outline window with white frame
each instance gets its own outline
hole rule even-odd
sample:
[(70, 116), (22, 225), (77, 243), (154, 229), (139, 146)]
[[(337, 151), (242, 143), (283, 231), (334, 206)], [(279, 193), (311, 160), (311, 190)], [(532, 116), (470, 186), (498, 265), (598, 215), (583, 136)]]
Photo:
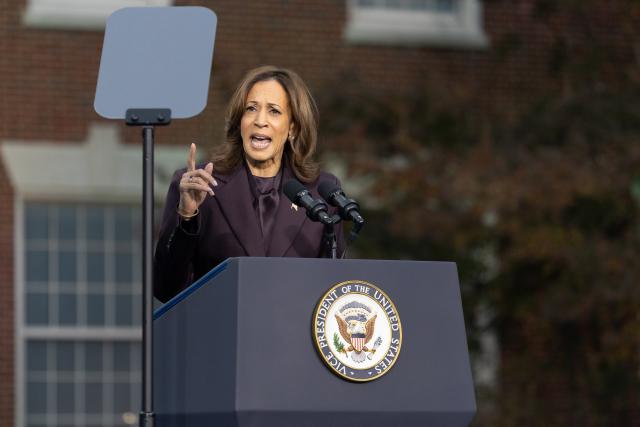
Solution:
[(482, 25), (482, 14), (480, 0), (348, 0), (348, 15), (345, 36), (348, 41), (354, 43), (427, 45), (435, 46), (467, 48), (483, 48), (489, 44)]
[(22, 226), (24, 291), (23, 298), (24, 321), (23, 325), (25, 369), (24, 406), (23, 423), (28, 427), (61, 426), (126, 426), (136, 423), (140, 397), (141, 355), (140, 338), (140, 225), (141, 213), (137, 206), (126, 204), (104, 204), (25, 202), (23, 206)]
[(26, 25), (37, 27), (69, 29), (75, 29), (98, 30), (104, 28), (107, 17), (114, 11), (125, 7), (168, 6), (172, 5), (172, 0), (27, 0), (23, 18)]
[[(141, 392), (141, 195), (140, 147), (120, 143), (118, 126), (97, 123), (90, 126), (87, 139), (83, 144), (42, 141), (0, 141), (0, 160), (5, 166), (14, 193), (15, 229), (14, 241), (15, 259), (15, 423), (0, 419), (0, 424), (20, 427), (123, 426), (137, 424)], [(167, 188), (173, 171), (184, 164), (184, 148), (164, 146), (157, 149), (155, 155), (155, 188)], [(158, 207), (162, 204), (164, 192), (157, 190), (155, 201)]]

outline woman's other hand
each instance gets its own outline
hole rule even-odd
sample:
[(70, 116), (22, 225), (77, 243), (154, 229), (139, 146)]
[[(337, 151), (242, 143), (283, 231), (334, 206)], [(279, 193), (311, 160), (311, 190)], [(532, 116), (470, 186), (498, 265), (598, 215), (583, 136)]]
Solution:
[(196, 149), (196, 144), (191, 143), (187, 164), (187, 171), (183, 174), (179, 185), (180, 195), (180, 199), (178, 207), (178, 212), (182, 217), (187, 218), (195, 215), (199, 207), (208, 195), (214, 196), (211, 186), (218, 186), (212, 175), (213, 169), (213, 164), (209, 163), (202, 169), (196, 169), (195, 165)]

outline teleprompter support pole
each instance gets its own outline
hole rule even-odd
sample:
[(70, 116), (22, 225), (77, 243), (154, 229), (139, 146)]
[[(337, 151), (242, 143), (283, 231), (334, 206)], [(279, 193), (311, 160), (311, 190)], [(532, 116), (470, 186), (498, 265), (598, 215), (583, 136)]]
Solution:
[(154, 189), (153, 185), (154, 167), (154, 126), (143, 126), (143, 133), (143, 264), (143, 314), (144, 318), (143, 339), (143, 385), (142, 398), (143, 406), (140, 416), (140, 427), (152, 427), (155, 423), (155, 415), (153, 411), (153, 318), (153, 271), (152, 262), (153, 250), (152, 246), (153, 238), (153, 199)]
[(142, 353), (140, 382), (141, 400), (138, 419), (140, 426), (150, 427), (155, 425), (153, 386), (154, 359), (153, 354), (153, 291), (154, 193), (153, 189), (154, 173), (154, 133), (158, 126), (169, 125), (173, 117), (185, 119), (198, 115), (206, 107), (217, 22), (217, 15), (205, 6), (183, 7), (126, 7), (117, 10), (107, 18), (94, 102), (94, 110), (105, 119), (125, 119), (127, 126), (139, 126), (142, 132), (143, 146), (143, 163), (142, 256), (142, 302)]
[(143, 209), (142, 276), (143, 282), (142, 303), (143, 323), (142, 352), (142, 406), (139, 419), (139, 427), (155, 427), (155, 414), (153, 408), (153, 266), (152, 262), (153, 256), (153, 238), (154, 184), (154, 125), (166, 125), (170, 123), (171, 113), (169, 109), (128, 109), (125, 118), (127, 125), (134, 126), (142, 126), (143, 148)]

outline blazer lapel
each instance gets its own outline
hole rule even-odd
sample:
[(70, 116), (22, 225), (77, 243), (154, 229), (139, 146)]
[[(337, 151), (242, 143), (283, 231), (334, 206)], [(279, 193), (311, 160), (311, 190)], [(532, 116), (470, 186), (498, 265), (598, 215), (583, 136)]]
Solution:
[[(289, 248), (296, 237), (299, 233), (306, 218), (306, 211), (302, 206), (295, 209), (291, 202), (282, 191), (280, 193), (280, 199), (272, 232), (271, 233), (271, 240), (267, 252), (267, 256), (272, 256), (276, 257), (283, 256)], [(281, 188), (290, 180), (295, 178), (287, 163), (283, 161), (284, 165), (283, 174), (281, 182)]]
[(244, 166), (240, 166), (231, 174), (219, 177), (224, 184), (214, 188), (215, 195), (214, 197), (217, 201), (224, 216), (233, 232), (245, 250), (248, 256), (265, 256), (264, 246), (252, 203), (252, 196)]

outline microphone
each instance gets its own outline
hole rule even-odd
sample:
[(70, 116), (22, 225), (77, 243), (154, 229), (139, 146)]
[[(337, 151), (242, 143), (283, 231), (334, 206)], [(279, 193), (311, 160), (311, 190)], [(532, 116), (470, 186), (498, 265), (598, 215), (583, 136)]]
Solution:
[(345, 194), (337, 184), (328, 181), (324, 181), (318, 186), (318, 191), (323, 198), (333, 206), (337, 207), (340, 215), (342, 219), (353, 221), (358, 230), (364, 225), (364, 220), (359, 212), (360, 206), (355, 200), (347, 198)]
[(314, 199), (308, 190), (297, 180), (293, 179), (284, 184), (283, 190), (285, 194), (294, 204), (299, 205), (305, 208), (308, 217), (313, 221), (320, 222), (327, 225), (334, 224), (333, 218), (327, 212), (328, 208), (326, 204), (320, 200)]

